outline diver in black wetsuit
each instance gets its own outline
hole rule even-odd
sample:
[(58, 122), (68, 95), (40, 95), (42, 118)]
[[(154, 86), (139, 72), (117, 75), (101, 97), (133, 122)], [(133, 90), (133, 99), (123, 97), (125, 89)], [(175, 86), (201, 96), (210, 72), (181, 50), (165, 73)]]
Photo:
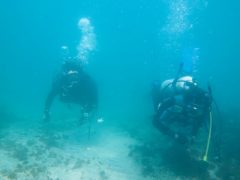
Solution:
[(185, 76), (178, 78), (164, 81), (162, 84), (155, 82), (152, 89), (152, 95), (155, 112), (154, 116), (153, 121), (154, 126), (158, 129), (164, 134), (174, 139), (178, 142), (185, 144), (191, 141), (196, 136), (199, 129), (203, 124), (207, 122), (209, 114), (211, 103), (211, 97), (208, 92), (201, 89), (191, 76)]
[(81, 121), (85, 119), (97, 108), (98, 100), (98, 96), (97, 89), (96, 85), (94, 81), (87, 73), (83, 71), (82, 67), (77, 61), (69, 60), (65, 62), (64, 63), (61, 70), (61, 71), (57, 76), (55, 80), (53, 81), (52, 88), (48, 95), (45, 103), (44, 116), (44, 120), (49, 120), (50, 116), (49, 114), (51, 106), (55, 97), (59, 95), (60, 101), (61, 101), (65, 103), (72, 103), (77, 104), (81, 106), (81, 112), (82, 114), (80, 119)]

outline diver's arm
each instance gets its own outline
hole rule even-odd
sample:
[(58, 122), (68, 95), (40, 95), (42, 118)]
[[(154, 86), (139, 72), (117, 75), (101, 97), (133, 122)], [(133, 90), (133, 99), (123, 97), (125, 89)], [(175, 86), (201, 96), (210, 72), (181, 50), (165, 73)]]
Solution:
[(169, 108), (175, 105), (176, 101), (174, 97), (170, 97), (168, 98), (161, 100), (163, 101), (158, 102), (157, 106), (156, 108), (158, 117), (160, 117), (163, 113), (165, 111)]
[(97, 86), (94, 80), (87, 74), (85, 73), (81, 75), (81, 82), (80, 80), (81, 85), (79, 91), (79, 92), (82, 97), (82, 101), (78, 103), (82, 104), (81, 105), (81, 113), (80, 122), (81, 124), (96, 116), (98, 105), (98, 91)]
[(184, 144), (188, 142), (188, 141), (187, 137), (182, 134), (178, 132), (173, 131), (170, 127), (169, 129), (169, 124), (164, 123), (156, 119), (154, 119), (153, 122), (154, 126), (159, 130), (165, 135), (166, 135), (171, 138), (182, 144)]
[(151, 96), (152, 97), (153, 107), (156, 113), (158, 110), (158, 106), (161, 101), (161, 94), (160, 89), (161, 91), (161, 86), (160, 82), (156, 81), (152, 83)]
[(59, 77), (58, 77), (53, 83), (51, 91), (49, 93), (45, 102), (44, 115), (43, 119), (45, 120), (49, 120), (50, 116), (50, 109), (54, 100), (54, 99), (60, 91), (60, 83), (61, 81)]
[(87, 93), (85, 95), (87, 98), (85, 102), (85, 103), (82, 104), (81, 109), (81, 115), (80, 122), (87, 122), (85, 121), (90, 119), (88, 118), (93, 118), (94, 115), (95, 117), (98, 107), (98, 92), (97, 87), (95, 83), (92, 79), (89, 79), (89, 81), (86, 88), (87, 89)]
[(96, 110), (98, 106), (98, 91), (97, 86), (95, 82), (90, 76), (86, 74), (84, 78), (85, 83), (84, 81), (85, 86), (84, 89), (85, 89), (85, 93), (84, 94), (86, 98), (83, 107), (85, 111), (86, 112), (90, 112)]
[(45, 111), (49, 111), (53, 102), (54, 99), (57, 94), (56, 92), (52, 90), (48, 95), (45, 103)]
[(159, 121), (159, 119), (156, 115), (153, 120), (153, 125), (164, 134), (168, 136), (173, 137), (174, 135), (174, 134), (168, 126), (168, 124), (167, 126), (164, 122), (163, 124), (163, 120), (162, 117)]
[(171, 98), (167, 98), (160, 103), (158, 107), (158, 111), (154, 118), (153, 123), (162, 133), (179, 142), (183, 144), (187, 143), (187, 137), (182, 134), (173, 130), (171, 127), (171, 123), (178, 119), (171, 119), (174, 117), (171, 117), (171, 111), (169, 111), (176, 103), (176, 97), (169, 97)]
[(211, 110), (212, 112), (212, 99), (211, 95), (207, 92), (202, 90), (202, 93), (201, 91), (200, 97), (202, 100), (201, 104), (202, 108), (202, 113), (203, 111), (201, 118), (200, 117), (201, 122), (200, 120), (202, 126), (208, 131), (209, 126), (210, 114)]
[(57, 94), (53, 91), (51, 91), (48, 95), (46, 100), (45, 105), (43, 118), (46, 122), (47, 121), (50, 119), (50, 109), (54, 99)]

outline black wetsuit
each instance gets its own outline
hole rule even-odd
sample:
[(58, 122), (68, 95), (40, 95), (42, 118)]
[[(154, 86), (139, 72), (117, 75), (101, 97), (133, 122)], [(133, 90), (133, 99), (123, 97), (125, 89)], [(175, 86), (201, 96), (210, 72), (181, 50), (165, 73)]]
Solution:
[(72, 103), (77, 104), (81, 106), (82, 112), (90, 113), (92, 111), (97, 107), (98, 99), (97, 87), (93, 79), (86, 73), (81, 69), (76, 69), (78, 70), (72, 70), (64, 71), (59, 74), (54, 81), (52, 85), (52, 88), (46, 100), (45, 105), (45, 112), (48, 112), (51, 106), (53, 101), (56, 96), (59, 96), (60, 101), (64, 102), (65, 103)]
[[(162, 133), (171, 137), (174, 138), (178, 137), (180, 141), (186, 141), (187, 136), (196, 136), (199, 129), (207, 119), (209, 114), (209, 109), (211, 101), (208, 93), (197, 87), (185, 91), (179, 92), (175, 92), (170, 96), (165, 96), (164, 92), (159, 91), (160, 87), (155, 86), (152, 91), (155, 114), (153, 120), (154, 126), (158, 128)], [(180, 130), (183, 129), (183, 132)]]

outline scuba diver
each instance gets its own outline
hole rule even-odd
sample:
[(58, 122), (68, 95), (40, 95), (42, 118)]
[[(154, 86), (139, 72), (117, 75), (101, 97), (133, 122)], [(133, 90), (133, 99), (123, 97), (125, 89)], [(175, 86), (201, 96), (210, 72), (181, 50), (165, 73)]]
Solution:
[(83, 69), (81, 64), (77, 61), (72, 60), (68, 60), (63, 63), (62, 68), (60, 72), (55, 79), (52, 84), (52, 88), (49, 93), (46, 100), (45, 104), (44, 115), (44, 120), (47, 121), (50, 119), (50, 109), (54, 100), (56, 96), (59, 96), (60, 101), (66, 103), (71, 103), (80, 105), (81, 109), (81, 115), (80, 122), (87, 120), (93, 111), (97, 108), (98, 100), (98, 94), (96, 85), (94, 81)]
[[(151, 92), (154, 110), (155, 111), (152, 122), (155, 127), (165, 135), (169, 137), (176, 142), (181, 145), (187, 146), (194, 142), (200, 128), (203, 127), (207, 128), (208, 134), (204, 154), (202, 160), (206, 162), (208, 161), (209, 147), (212, 142), (212, 151), (215, 155), (211, 157), (215, 160), (221, 161), (222, 147), (221, 149), (222, 139), (222, 120), (220, 111), (218, 106), (215, 100), (212, 95), (212, 90), (210, 84), (208, 84), (208, 89), (206, 90), (202, 89), (198, 84), (196, 80), (191, 76), (186, 75), (182, 76), (183, 63), (181, 63), (178, 71), (176, 76), (172, 79), (166, 80), (161, 83), (159, 81), (155, 81), (152, 86), (152, 92)], [(213, 121), (213, 111), (217, 113), (214, 114), (218, 121)]]
[(156, 82), (153, 83), (152, 92), (152, 96), (155, 113), (153, 118), (153, 122), (154, 126), (164, 134), (182, 144), (187, 144), (192, 142), (195, 138), (197, 134), (200, 127), (207, 123), (210, 111), (211, 103), (211, 94), (207, 91), (205, 91), (199, 87), (197, 83), (192, 76), (183, 76), (178, 78), (166, 80), (162, 83)]

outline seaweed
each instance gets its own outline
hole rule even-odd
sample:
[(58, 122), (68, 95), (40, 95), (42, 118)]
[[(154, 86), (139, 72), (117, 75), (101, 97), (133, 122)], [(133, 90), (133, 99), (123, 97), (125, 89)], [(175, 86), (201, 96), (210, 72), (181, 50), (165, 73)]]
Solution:
[(240, 150), (240, 146), (239, 142), (240, 136), (240, 124), (239, 120), (240, 118), (238, 114), (239, 113), (233, 113), (225, 116), (224, 127), (222, 137), (223, 137), (221, 149), (222, 154), (221, 159), (219, 166), (219, 171), (218, 169), (217, 175), (223, 179), (227, 179), (231, 180), (240, 179), (240, 153), (239, 155)]
[(175, 144), (172, 146), (163, 153), (163, 163), (165, 167), (166, 167), (173, 172), (178, 176), (181, 176), (190, 178), (209, 179), (209, 175), (208, 170), (209, 165), (205, 162), (192, 157), (191, 155), (186, 148), (178, 144)]
[(27, 147), (22, 145), (17, 145), (14, 151), (13, 150), (13, 154), (12, 154), (14, 158), (18, 159), (20, 161), (24, 162), (28, 160), (28, 153), (29, 151)]
[(102, 169), (99, 173), (99, 178), (100, 176), (101, 180), (108, 180), (109, 179), (105, 171), (103, 170)]
[(183, 147), (181, 145), (175, 144), (165, 149), (161, 146), (161, 142), (158, 145), (154, 144), (145, 144), (132, 147), (129, 156), (133, 157), (141, 165), (142, 169), (142, 173), (144, 177), (153, 177), (151, 178), (161, 177), (165, 172), (165, 175), (167, 171), (181, 177), (187, 178), (191, 178), (208, 179), (209, 177), (208, 168), (208, 164), (202, 161), (197, 160), (193, 158), (189, 152)]

